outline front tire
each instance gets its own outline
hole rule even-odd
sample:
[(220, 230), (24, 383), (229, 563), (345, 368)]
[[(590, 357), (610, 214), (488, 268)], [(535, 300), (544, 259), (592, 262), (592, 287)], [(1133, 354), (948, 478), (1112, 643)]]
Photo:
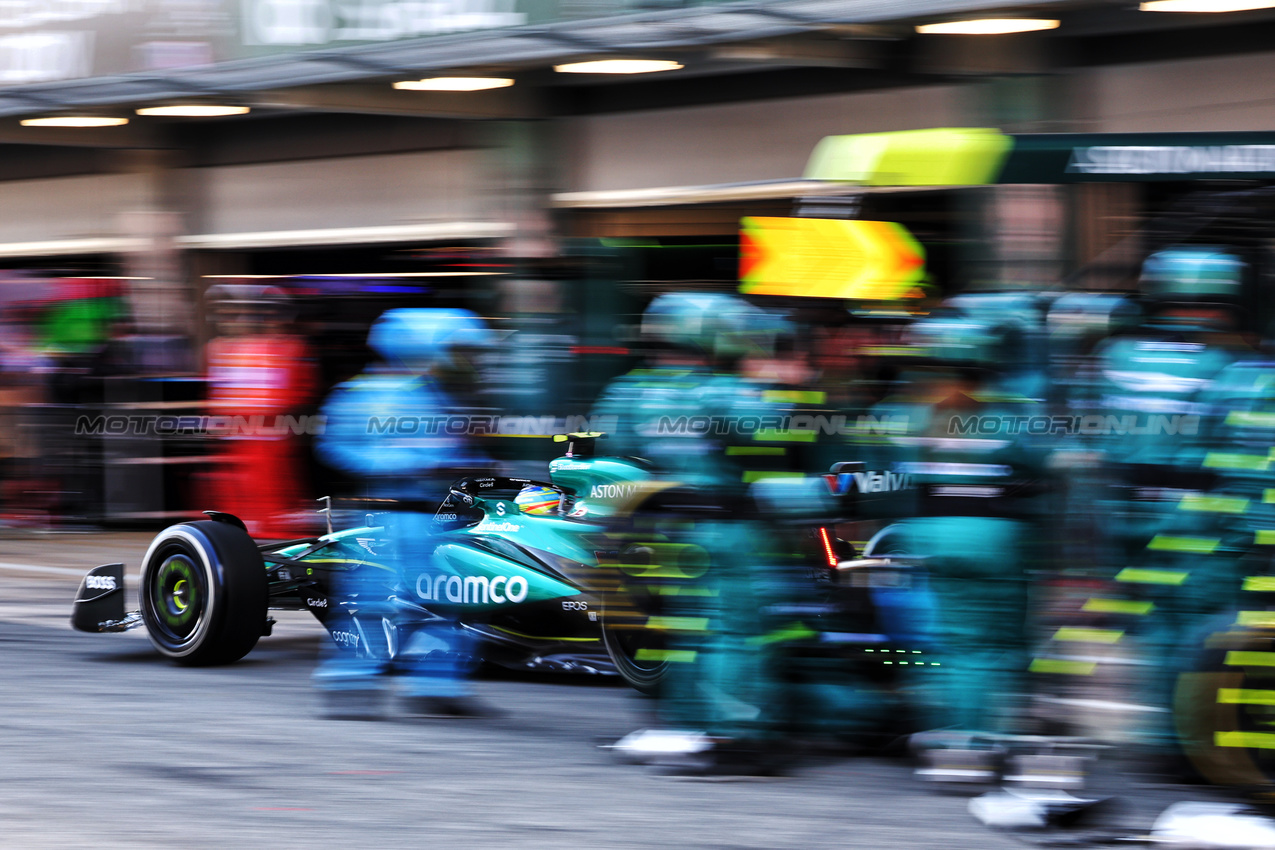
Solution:
[(157, 535), (143, 561), (139, 591), (141, 615), (152, 643), (162, 654), (185, 666), (205, 666), (230, 663), (247, 655), (262, 634), (267, 617), (268, 587), (263, 559), (253, 541), (242, 529), (217, 521), (200, 521), (175, 525)]

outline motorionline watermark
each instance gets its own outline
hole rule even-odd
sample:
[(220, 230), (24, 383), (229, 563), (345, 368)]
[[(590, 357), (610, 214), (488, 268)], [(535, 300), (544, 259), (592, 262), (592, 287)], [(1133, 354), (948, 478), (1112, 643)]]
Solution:
[(663, 416), (640, 424), (636, 430), (645, 436), (692, 436), (741, 434), (764, 437), (769, 434), (778, 437), (800, 435), (850, 436), (859, 435), (898, 435), (908, 433), (909, 418), (905, 416), (876, 416), (870, 415), (850, 416), (838, 414), (827, 415), (794, 414), (790, 415), (698, 416)]
[[(645, 437), (743, 434), (748, 435), (809, 435), (902, 434), (908, 432), (907, 416), (775, 415), (771, 416), (662, 416), (636, 422), (633, 426), (637, 433)], [(366, 434), (389, 436), (440, 435), (465, 436), (543, 436), (579, 432), (614, 433), (621, 424), (617, 415), (573, 416), (459, 415), (407, 416), (368, 417)]]
[[(705, 415), (662, 416), (635, 422), (634, 431), (645, 437), (691, 437), (737, 435), (780, 438), (802, 436), (899, 436), (908, 434), (910, 421), (907, 415), (792, 415), (709, 416)], [(1144, 435), (1193, 436), (1199, 433), (1201, 416), (1192, 414), (1146, 415), (1085, 414), (1081, 415), (955, 415), (948, 419), (948, 434), (957, 436), (1018, 435)], [(434, 416), (370, 416), (366, 421), (366, 434), (382, 436), (542, 436), (578, 432), (614, 433), (620, 423), (617, 416), (438, 415)]]
[(80, 415), (75, 422), (75, 435), (80, 436), (132, 437), (152, 436), (157, 437), (184, 436), (238, 437), (275, 438), (291, 436), (315, 436), (324, 434), (328, 418), (321, 414), (292, 416), (288, 415), (267, 416), (263, 415), (180, 415), (100, 414), (95, 416)]
[(387, 416), (383, 417), (369, 416), (366, 423), (367, 435), (394, 436), (442, 435), (455, 436), (494, 436), (545, 437), (560, 434), (583, 432), (613, 433), (618, 425), (616, 416), (544, 416), (492, 415)]
[(1201, 416), (1194, 414), (1086, 414), (1082, 415), (1041, 415), (1031, 416), (989, 415), (951, 416), (948, 422), (948, 435), (963, 436), (1016, 435), (1021, 434), (1040, 435), (1123, 436), (1194, 436), (1199, 434)]

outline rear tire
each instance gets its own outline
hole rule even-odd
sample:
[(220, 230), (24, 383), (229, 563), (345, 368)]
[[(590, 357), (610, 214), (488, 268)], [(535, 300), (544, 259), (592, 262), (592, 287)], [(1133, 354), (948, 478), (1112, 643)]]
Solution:
[[(619, 675), (633, 688), (646, 695), (658, 695), (668, 672), (669, 662), (664, 655), (664, 641), (658, 632), (633, 622), (633, 617), (608, 613), (605, 609), (601, 618), (601, 629), (604, 646)], [(651, 657), (643, 658), (648, 652)]]
[(157, 535), (143, 561), (139, 591), (141, 613), (151, 642), (162, 654), (185, 666), (206, 666), (231, 663), (247, 655), (263, 633), (267, 617), (268, 585), (264, 562), (253, 540), (242, 530), (225, 522), (201, 521), (175, 525)]
[[(1218, 785), (1268, 790), (1275, 781), (1275, 739), (1268, 730), (1275, 719), (1275, 707), (1268, 698), (1275, 683), (1275, 669), (1263, 665), (1262, 659), (1275, 650), (1275, 634), (1261, 629), (1234, 629), (1234, 615), (1217, 618), (1216, 625), (1191, 670), (1178, 675), (1174, 697), (1174, 718), (1181, 747), (1194, 768), (1207, 780)], [(1243, 664), (1245, 654), (1254, 656), (1252, 664)]]
[[(698, 536), (697, 523), (719, 521), (730, 513), (707, 493), (690, 488), (676, 487), (652, 492), (625, 517), (614, 522), (611, 533), (619, 548), (615, 586), (602, 594), (604, 602), (601, 624), (602, 641), (618, 673), (633, 688), (647, 695), (658, 695), (666, 684), (673, 663), (672, 656), (694, 657), (695, 649), (669, 650), (678, 643), (678, 635), (663, 627), (652, 627), (653, 618), (680, 619), (686, 612), (676, 605), (672, 611), (666, 602), (680, 591), (701, 588), (711, 567), (709, 553), (695, 542)], [(685, 598), (697, 598), (699, 594), (686, 594)]]

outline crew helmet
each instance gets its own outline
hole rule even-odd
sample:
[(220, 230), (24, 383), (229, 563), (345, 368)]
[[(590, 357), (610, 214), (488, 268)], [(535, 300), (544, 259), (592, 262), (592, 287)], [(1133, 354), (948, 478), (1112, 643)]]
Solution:
[(265, 284), (239, 283), (223, 283), (210, 286), (205, 293), (205, 299), (213, 315), (219, 321), (238, 319), (262, 320), (271, 318), (285, 320), (292, 315), (290, 295), (283, 287)]
[(450, 308), (398, 308), (386, 312), (379, 317), (369, 332), (368, 345), (386, 361), (414, 368), (423, 368), (449, 361), (454, 350), (461, 348), (486, 348), (493, 345), (491, 332), (479, 316), (469, 310)]
[(267, 284), (239, 283), (220, 283), (209, 287), (207, 291), (207, 298), (218, 303), (254, 303), (269, 302), (280, 300), (286, 301), (288, 297), (286, 291), (278, 286)]
[(545, 515), (558, 513), (561, 503), (562, 496), (560, 492), (553, 488), (541, 485), (527, 485), (522, 488), (513, 500), (523, 514)]
[(1154, 253), (1145, 260), (1142, 268), (1141, 285), (1147, 296), (1156, 301), (1170, 303), (1215, 303), (1234, 304), (1239, 302), (1245, 273), (1245, 263), (1237, 256), (1217, 246), (1185, 246), (1171, 248)]
[(1135, 326), (1140, 317), (1140, 308), (1136, 302), (1120, 294), (1097, 292), (1069, 292), (1058, 297), (1050, 306), (1046, 320), (1046, 327), (1051, 341), (1064, 345), (1073, 344), (1086, 339), (1107, 337), (1127, 330)]
[(925, 318), (908, 327), (906, 339), (918, 357), (929, 363), (963, 367), (993, 369), (1004, 365), (1007, 329), (1003, 325), (983, 319), (957, 314)]
[(663, 294), (654, 299), (643, 314), (641, 332), (644, 337), (669, 346), (719, 357), (738, 357), (772, 352), (779, 337), (794, 333), (787, 317), (761, 309), (734, 295), (719, 293), (674, 292)]

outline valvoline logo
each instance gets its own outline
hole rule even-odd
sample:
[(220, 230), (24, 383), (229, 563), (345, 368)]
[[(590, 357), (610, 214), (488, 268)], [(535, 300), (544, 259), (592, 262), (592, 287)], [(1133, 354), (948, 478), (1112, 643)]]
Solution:
[(856, 490), (861, 493), (875, 493), (894, 492), (912, 488), (911, 474), (888, 471), (865, 471), (850, 473), (828, 474), (823, 476), (831, 495), (844, 496)]

